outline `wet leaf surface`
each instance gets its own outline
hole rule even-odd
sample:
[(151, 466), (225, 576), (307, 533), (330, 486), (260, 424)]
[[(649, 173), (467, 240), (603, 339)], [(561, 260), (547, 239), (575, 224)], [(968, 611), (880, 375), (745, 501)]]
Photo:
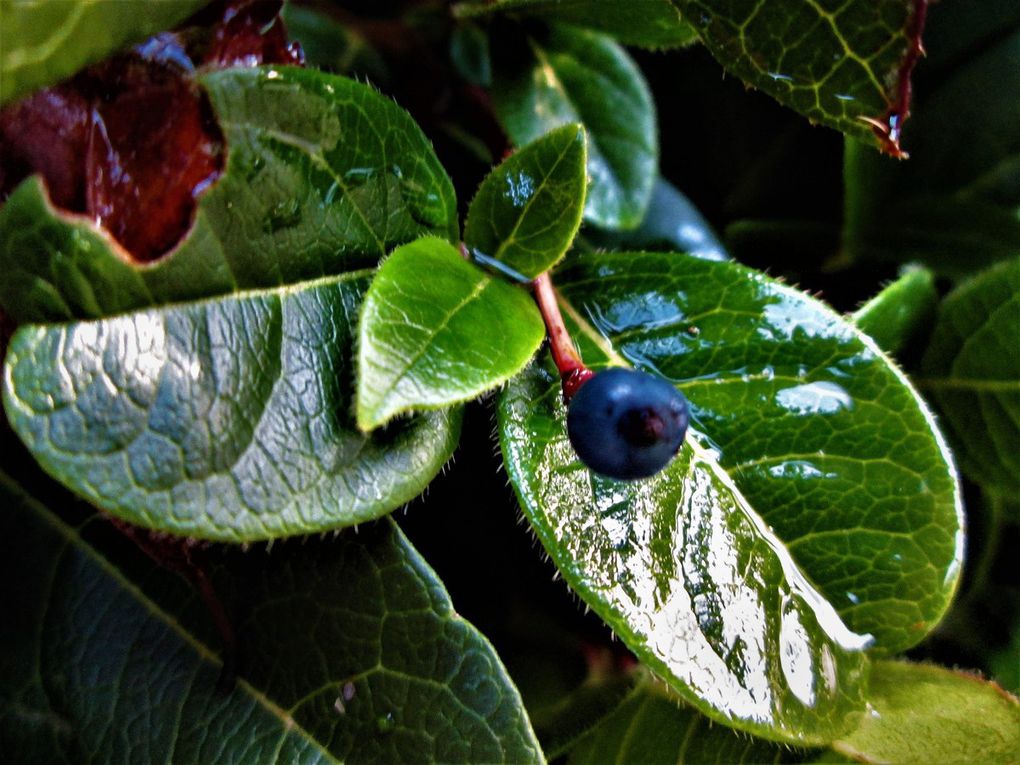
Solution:
[(0, 287), (0, 304), (19, 321), (55, 321), (103, 316), (151, 305), (194, 299), (241, 289), (277, 286), (371, 265), (394, 246), (428, 233), (453, 238), (456, 234), (456, 205), (452, 186), (423, 134), (408, 114), (371, 88), (344, 78), (291, 67), (263, 67), (209, 72), (200, 77), (229, 148), (224, 174), (199, 200), (193, 225), (184, 241), (168, 255), (147, 268), (138, 265), (102, 231), (83, 219), (61, 214), (50, 207), (37, 180), (22, 183), (0, 211), (0, 266), (7, 276)]
[(639, 224), (650, 197), (658, 162), (658, 148), (654, 103), (640, 70), (621, 47), (605, 35), (568, 26), (530, 27), (526, 34), (517, 28), (493, 32), (493, 105), (512, 143), (520, 147), (567, 123), (582, 123), (588, 132), (588, 173), (591, 179), (585, 209), (585, 220), (609, 228), (631, 228)]
[(382, 263), (366, 295), (359, 325), (357, 389), (357, 422), (366, 431), (380, 426), (398, 414), (410, 411), (438, 409), (471, 400), (505, 382), (530, 360), (546, 335), (542, 319), (528, 292), (489, 275), (464, 259), (455, 247), (443, 240), (427, 238), (399, 247)]
[(502, 265), (526, 280), (530, 280), (547, 270), (560, 260), (573, 240), (581, 221), (587, 184), (585, 135), (582, 125), (567, 125), (552, 132), (515, 152), (489, 174), (480, 187), (470, 206), (464, 233), (465, 244), (483, 264)]
[(205, 608), (185, 581), (155, 567), (97, 519), (77, 529), (31, 498), (8, 476), (0, 474), (3, 593), (6, 609), (0, 677), (0, 741), (22, 761), (94, 763), (141, 759), (201, 762), (376, 763), (380, 762), (539, 763), (544, 761), (516, 691), (487, 639), (457, 615), (443, 586), (393, 522), (387, 519), (327, 541), (279, 546), (272, 554), (221, 547), (209, 549), (205, 564), (220, 602), (233, 622), (239, 654), (223, 656)]
[(500, 402), (501, 438), (510, 475), (529, 519), (568, 582), (645, 662), (698, 707), (715, 718), (767, 737), (807, 743), (826, 742), (860, 700), (861, 649), (870, 633), (877, 652), (895, 652), (919, 641), (944, 612), (958, 578), (963, 531), (954, 475), (931, 416), (904, 378), (872, 344), (822, 304), (742, 267), (674, 254), (579, 255), (558, 272), (556, 279), (567, 320), (588, 365), (626, 364), (657, 373), (675, 382), (691, 402), (693, 431), (675, 462), (656, 478), (626, 484), (595, 477), (582, 466), (567, 441), (557, 374), (541, 364), (513, 382)]
[(299, 534), (350, 525), (381, 516), (417, 496), (450, 457), (459, 433), (460, 412), (447, 411), (409, 420), (367, 437), (354, 426), (354, 341), (359, 306), (370, 276), (364, 272), (307, 284), (140, 312), (92, 322), (25, 326), (11, 339), (4, 370), (4, 407), (12, 426), (47, 472), (112, 515), (138, 525), (182, 535), (236, 542)]

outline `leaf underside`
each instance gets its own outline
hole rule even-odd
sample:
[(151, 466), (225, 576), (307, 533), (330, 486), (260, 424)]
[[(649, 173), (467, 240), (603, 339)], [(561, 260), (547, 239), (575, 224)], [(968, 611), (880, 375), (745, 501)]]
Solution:
[(359, 306), (370, 276), (364, 272), (302, 285), (156, 309), (93, 322), (24, 326), (12, 338), (4, 370), (4, 405), (11, 424), (43, 468), (74, 491), (115, 516), (144, 527), (203, 538), (237, 542), (300, 534), (359, 523), (387, 513), (419, 494), (454, 451), (461, 417), (457, 410), (424, 415), (366, 437), (356, 429), (353, 416), (354, 340)]
[(955, 453), (965, 473), (989, 491), (1007, 497), (1020, 494), (1020, 323), (1020, 257), (991, 268), (957, 288), (942, 304), (929, 345), (922, 360), (919, 384), (940, 410), (949, 436), (957, 448)]
[(891, 130), (895, 130), (908, 111), (902, 84), (909, 77), (917, 38), (915, 16), (922, 4), (913, 0), (850, 0), (843, 2), (766, 3), (759, 0), (673, 0), (717, 60), (729, 71), (812, 120), (896, 152), (892, 135), (878, 138), (872, 119), (889, 131), (889, 117), (896, 117)]

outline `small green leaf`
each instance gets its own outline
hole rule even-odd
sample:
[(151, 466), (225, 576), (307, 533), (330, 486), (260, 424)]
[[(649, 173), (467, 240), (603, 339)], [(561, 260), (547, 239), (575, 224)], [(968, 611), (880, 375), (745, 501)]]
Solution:
[[(1020, 121), (1020, 6), (1013, 0), (982, 0), (980, 13), (958, 3), (933, 3), (926, 35), (930, 55), (917, 66), (918, 97), (904, 131), (904, 144), (911, 156), (906, 163), (879, 156), (851, 141), (846, 146), (844, 173), (845, 191), (844, 248), (853, 259), (901, 262), (919, 260), (939, 273), (958, 279), (1020, 252), (1020, 132), (1015, 128)], [(995, 94), (987, 98), (975, 98), (976, 93)]]
[(587, 241), (597, 247), (614, 250), (655, 250), (678, 251), (712, 260), (726, 260), (730, 257), (709, 224), (686, 196), (660, 176), (655, 181), (651, 199), (643, 219), (638, 227), (629, 231), (606, 231), (590, 228), (584, 230), (584, 236)]
[(818, 3), (763, 3), (759, 0), (673, 0), (720, 63), (747, 83), (766, 92), (808, 118), (894, 151), (889, 139), (879, 140), (870, 119), (882, 124), (896, 136), (909, 104), (902, 102), (904, 82), (917, 44), (916, 16), (919, 5), (913, 0), (851, 0), (837, 5)]
[(997, 686), (978, 677), (930, 665), (883, 661), (874, 664), (871, 676), (869, 700), (874, 712), (865, 716), (860, 727), (834, 744), (835, 749), (863, 763), (883, 763), (965, 765), (973, 763), (1012, 763), (1020, 752), (1020, 702)]
[(483, 0), (474, 2), (464, 2), (454, 7), (456, 16), (468, 18), (500, 12), (539, 17), (549, 20), (568, 23), (605, 33), (625, 44), (654, 49), (673, 48), (689, 45), (697, 40), (697, 32), (681, 19), (680, 13), (669, 0), (543, 0)]
[(451, 36), (450, 47), (450, 59), (458, 74), (468, 83), (486, 88), (490, 87), (492, 83), (491, 58), (489, 39), (485, 30), (476, 24), (462, 23), (456, 26)]
[[(346, 763), (413, 762), (538, 764), (544, 761), (516, 691), (487, 639), (457, 615), (440, 581), (389, 518), (327, 542), (277, 546), (270, 555), (220, 546), (202, 551), (213, 590), (233, 624), (240, 656), (221, 656), (209, 616), (182, 581), (124, 545), (108, 524), (94, 521), (79, 532), (30, 497), (7, 476), (0, 473), (0, 590), (4, 604), (4, 659), (0, 664), (0, 740), (18, 762)], [(225, 660), (237, 658), (237, 680), (225, 684)]]
[(380, 426), (398, 414), (412, 410), (439, 409), (474, 398), (499, 385), (518, 372), (534, 354), (545, 336), (544, 325), (535, 305), (526, 291), (489, 276), (465, 260), (453, 246), (443, 240), (427, 238), (399, 247), (383, 263), (366, 295), (360, 321), (357, 396), (357, 423), (364, 432)]
[(587, 736), (582, 739), (569, 754), (567, 765), (600, 765), (611, 762), (620, 765), (698, 765), (710, 763), (720, 765), (796, 762), (802, 759), (786, 747), (743, 735), (723, 726), (713, 725), (710, 719), (684, 705), (657, 682), (646, 682), (632, 693), (621, 705)]
[[(558, 375), (544, 364), (513, 380), (499, 403), (501, 440), (509, 474), (532, 525), (566, 580), (647, 664), (708, 715), (766, 737), (821, 744), (842, 724), (862, 694), (854, 679), (861, 670), (861, 634), (873, 634), (875, 652), (895, 652), (918, 642), (943, 615), (958, 580), (964, 538), (955, 473), (930, 413), (902, 375), (867, 338), (818, 301), (740, 266), (673, 254), (605, 253), (574, 257), (556, 275), (561, 309), (588, 365), (631, 364), (673, 380), (691, 403), (694, 433), (665, 472), (645, 482), (621, 483), (594, 476), (580, 464), (566, 436)], [(781, 658), (797, 654), (805, 663), (781, 667)], [(827, 691), (822, 677), (836, 678), (837, 693)]]
[(460, 412), (433, 413), (366, 437), (356, 429), (353, 416), (354, 326), (368, 274), (357, 273), (313, 283), (145, 311), (92, 322), (22, 327), (11, 340), (4, 369), (4, 406), (11, 425), (47, 472), (110, 514), (144, 527), (203, 538), (238, 542), (299, 534), (355, 524), (385, 514), (419, 494), (451, 455), (459, 432)]
[(22, 183), (0, 211), (0, 305), (18, 321), (62, 321), (74, 318), (96, 318), (148, 306), (188, 300), (245, 289), (273, 287), (373, 265), (393, 247), (426, 234), (457, 238), (456, 204), (452, 185), (424, 135), (407, 113), (373, 89), (348, 79), (290, 66), (214, 71), (201, 76), (229, 148), (224, 174), (199, 200), (194, 225), (178, 247), (153, 265), (136, 265), (108, 236), (85, 219), (60, 213), (49, 205), (37, 178)]
[(640, 223), (650, 197), (658, 162), (658, 147), (654, 103), (640, 70), (623, 49), (603, 34), (564, 26), (533, 28), (526, 34), (496, 34), (493, 39), (494, 72), (493, 101), (496, 111), (512, 142), (522, 147), (563, 124), (582, 122), (588, 133), (588, 172), (591, 178), (584, 214), (586, 220), (608, 228), (632, 228)]
[(210, 0), (116, 0), (79, 0), (67, 2), (0, 0), (0, 104), (69, 77), (85, 66), (100, 60), (128, 44), (175, 25), (206, 4)]
[(897, 353), (917, 337), (920, 331), (930, 327), (935, 315), (939, 296), (935, 287), (933, 274), (925, 268), (912, 268), (882, 290), (858, 309), (851, 317), (858, 328), (870, 336), (883, 351), (890, 354)]
[(532, 721), (547, 757), (554, 759), (567, 754), (576, 744), (616, 710), (632, 692), (644, 673), (637, 670), (627, 675), (615, 675), (600, 677), (597, 672), (588, 677), (583, 683), (561, 699), (554, 705), (536, 710), (529, 709)]
[(587, 183), (585, 134), (581, 125), (568, 125), (558, 129), (518, 150), (495, 169), (483, 182), (469, 209), (463, 240), (470, 250), (504, 265), (527, 279), (532, 279), (550, 268), (561, 259), (575, 236), (581, 221)]
[(1020, 490), (1020, 323), (1020, 257), (990, 268), (957, 288), (942, 304), (929, 345), (922, 360), (918, 384), (939, 408), (962, 469), (970, 477), (991, 492), (1015, 497)]

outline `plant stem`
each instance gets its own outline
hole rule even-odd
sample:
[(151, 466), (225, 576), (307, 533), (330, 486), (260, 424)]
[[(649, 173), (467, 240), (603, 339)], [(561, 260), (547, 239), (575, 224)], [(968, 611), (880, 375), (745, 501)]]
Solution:
[(536, 277), (533, 282), (535, 298), (546, 325), (550, 351), (561, 377), (564, 402), (568, 403), (578, 390), (594, 373), (584, 365), (564, 324), (550, 276), (547, 272)]

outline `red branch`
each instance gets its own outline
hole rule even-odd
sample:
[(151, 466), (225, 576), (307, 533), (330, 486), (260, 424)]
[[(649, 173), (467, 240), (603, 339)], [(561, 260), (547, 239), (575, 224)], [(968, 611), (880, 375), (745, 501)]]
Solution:
[(891, 156), (905, 160), (909, 155), (899, 146), (903, 125), (910, 114), (912, 91), (911, 77), (918, 60), (925, 53), (922, 40), (929, 0), (914, 0), (914, 9), (907, 28), (909, 43), (907, 51), (897, 73), (895, 97), (884, 114), (880, 118), (860, 117), (869, 124), (882, 145), (882, 149)]
[(535, 278), (533, 283), (535, 298), (546, 325), (550, 351), (561, 377), (564, 401), (568, 402), (582, 385), (594, 374), (582, 361), (565, 326), (558, 304), (554, 288), (547, 272)]

